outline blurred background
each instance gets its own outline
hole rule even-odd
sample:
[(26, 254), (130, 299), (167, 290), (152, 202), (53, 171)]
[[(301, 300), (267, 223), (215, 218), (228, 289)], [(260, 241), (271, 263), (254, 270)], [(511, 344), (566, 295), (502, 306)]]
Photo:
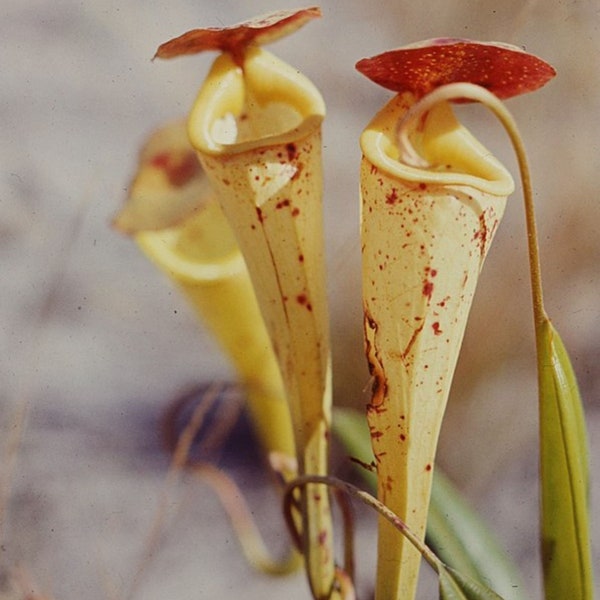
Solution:
[[(159, 423), (167, 404), (194, 385), (233, 378), (227, 363), (180, 296), (129, 241), (110, 229), (109, 222), (122, 203), (136, 166), (139, 146), (154, 128), (186, 113), (212, 61), (211, 54), (151, 63), (157, 45), (194, 27), (228, 25), (274, 9), (298, 7), (296, 0), (215, 1), (203, 0), (142, 1), (4, 0), (0, 9), (0, 382), (0, 462), (4, 467), (0, 491), (0, 599), (22, 598), (33, 588), (54, 599), (213, 598), (242, 593), (247, 597), (308, 598), (303, 575), (273, 581), (252, 571), (245, 563), (221, 509), (207, 485), (187, 480), (168, 497), (168, 527), (135, 590), (132, 582), (156, 513), (169, 459), (161, 444)], [(538, 209), (547, 308), (572, 354), (586, 404), (592, 453), (592, 514), (599, 503), (600, 397), (600, 201), (600, 6), (596, 0), (496, 1), (441, 0), (397, 1), (322, 0), (323, 18), (269, 48), (309, 76), (322, 91), (329, 109), (324, 131), (325, 203), (336, 403), (364, 407), (368, 399), (368, 376), (362, 351), (358, 229), (358, 135), (391, 94), (370, 83), (354, 70), (356, 60), (417, 40), (445, 36), (510, 42), (539, 55), (555, 66), (559, 76), (540, 92), (509, 101), (529, 149)], [(534, 598), (540, 594), (537, 542), (536, 378), (522, 202), (516, 191), (482, 273), (440, 444), (439, 463), (495, 528), (513, 558), (523, 566), (526, 586)], [(230, 463), (275, 551), (284, 549), (286, 535), (254, 456), (242, 451)], [(474, 106), (459, 112), (496, 155), (516, 174), (515, 161), (505, 136), (491, 116)], [(361, 593), (368, 598), (374, 558), (372, 527), (361, 526)], [(9, 445), (25, 406), (28, 420), (18, 451)], [(600, 564), (600, 528), (594, 521), (595, 564)], [(17, 572), (21, 592), (8, 579)]]

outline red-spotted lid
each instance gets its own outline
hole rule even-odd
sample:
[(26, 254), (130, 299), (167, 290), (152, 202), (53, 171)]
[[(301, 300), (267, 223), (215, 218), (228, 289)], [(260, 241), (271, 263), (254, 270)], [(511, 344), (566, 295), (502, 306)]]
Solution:
[(311, 7), (302, 9), (277, 11), (230, 27), (194, 29), (160, 45), (154, 58), (169, 58), (211, 50), (230, 52), (238, 62), (247, 47), (253, 45), (262, 45), (267, 44), (292, 33), (309, 21), (322, 15), (319, 7)]
[(464, 39), (438, 38), (382, 53), (374, 57), (360, 60), (356, 65), (357, 70), (376, 83), (395, 92), (412, 92), (419, 97), (444, 84), (466, 82), (480, 85), (503, 99), (536, 90), (546, 84), (556, 73), (553, 67), (541, 59), (515, 46), (493, 42), (478, 42)]

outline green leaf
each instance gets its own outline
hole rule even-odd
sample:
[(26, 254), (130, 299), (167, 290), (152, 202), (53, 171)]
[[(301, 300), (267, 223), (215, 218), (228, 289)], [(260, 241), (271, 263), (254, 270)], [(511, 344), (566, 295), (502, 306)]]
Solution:
[(438, 573), (439, 579), (440, 600), (502, 600), (502, 597), (473, 579), (447, 566), (440, 564)]
[(542, 518), (542, 551), (546, 600), (593, 600), (593, 582), (588, 511), (588, 499), (589, 479), (587, 437), (583, 410), (576, 380), (569, 357), (560, 336), (547, 318), (537, 330), (539, 387), (540, 395), (540, 435)]
[[(427, 540), (441, 560), (474, 579), (484, 582), (490, 587), (499, 591), (508, 600), (524, 600), (524, 590), (518, 570), (508, 557), (486, 525), (467, 503), (460, 493), (437, 468), (434, 475), (427, 530)], [(333, 430), (351, 456), (369, 462), (372, 458), (369, 432), (365, 416), (355, 410), (336, 408), (334, 411)], [(359, 471), (371, 490), (376, 490), (376, 474), (364, 468)]]
[(480, 516), (470, 507), (464, 498), (443, 473), (435, 469), (427, 530), (428, 542), (444, 562), (450, 564), (455, 569), (495, 590), (508, 600), (522, 600), (526, 598), (524, 585), (518, 570)]

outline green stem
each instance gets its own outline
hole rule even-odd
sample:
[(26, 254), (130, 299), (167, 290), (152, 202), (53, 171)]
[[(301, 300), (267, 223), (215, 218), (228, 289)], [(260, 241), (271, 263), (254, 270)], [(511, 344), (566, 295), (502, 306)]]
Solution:
[(548, 320), (544, 307), (538, 239), (530, 171), (524, 144), (514, 119), (501, 100), (483, 87), (474, 84), (463, 82), (441, 86), (421, 99), (411, 107), (398, 127), (398, 141), (402, 159), (409, 164), (423, 165), (423, 158), (418, 155), (410, 142), (409, 135), (413, 124), (436, 104), (459, 99), (467, 99), (481, 103), (493, 112), (502, 124), (510, 139), (516, 154), (522, 183), (526, 220), (531, 283), (535, 326), (537, 331)]
[(392, 511), (380, 501), (369, 493), (349, 483), (334, 477), (328, 476), (306, 475), (295, 479), (288, 484), (284, 494), (284, 513), (287, 523), (291, 530), (292, 536), (297, 539), (297, 533), (294, 526), (294, 520), (291, 513), (295, 503), (294, 493), (296, 489), (312, 483), (324, 484), (345, 493), (377, 511), (380, 515), (388, 521), (416, 548), (435, 571), (439, 573), (441, 562), (429, 547), (425, 545), (413, 531)]

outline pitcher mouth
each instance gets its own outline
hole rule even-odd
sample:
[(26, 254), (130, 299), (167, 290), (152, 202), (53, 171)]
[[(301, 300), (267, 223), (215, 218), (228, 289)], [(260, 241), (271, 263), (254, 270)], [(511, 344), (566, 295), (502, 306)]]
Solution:
[(399, 179), (411, 182), (452, 186), (469, 186), (494, 195), (507, 196), (514, 191), (514, 180), (502, 164), (458, 121), (449, 103), (442, 103), (433, 108), (411, 133), (411, 142), (428, 163), (426, 168), (415, 167), (402, 161), (397, 139), (398, 125), (416, 98), (410, 93), (403, 93), (393, 98), (371, 122), (361, 136), (360, 143), (364, 155), (374, 166)]
[(177, 226), (155, 231), (141, 231), (136, 234), (136, 241), (165, 270), (181, 280), (195, 284), (202, 282), (206, 284), (217, 283), (229, 277), (233, 277), (246, 271), (245, 262), (238, 248), (233, 234), (215, 201), (209, 201), (204, 208)]
[(189, 117), (188, 132), (193, 145), (200, 152), (213, 155), (236, 154), (271, 145), (291, 142), (305, 137), (320, 126), (325, 114), (323, 99), (313, 84), (293, 68), (261, 48), (250, 48), (246, 53), (243, 65), (239, 66), (230, 55), (224, 54), (217, 58), (199, 94)]

